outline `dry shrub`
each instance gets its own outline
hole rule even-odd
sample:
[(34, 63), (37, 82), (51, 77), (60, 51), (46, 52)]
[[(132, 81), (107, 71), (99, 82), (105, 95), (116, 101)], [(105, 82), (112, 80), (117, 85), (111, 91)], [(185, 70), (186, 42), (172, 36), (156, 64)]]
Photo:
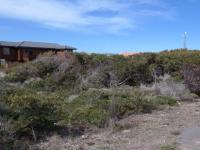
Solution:
[(180, 82), (178, 83), (173, 80), (170, 75), (166, 74), (164, 76), (158, 77), (154, 83), (150, 86), (142, 85), (140, 87), (141, 90), (148, 91), (155, 93), (156, 95), (167, 96), (172, 97), (178, 100), (189, 100), (193, 99), (193, 97), (189, 90), (185, 85), (184, 83)]
[(186, 64), (183, 66), (183, 70), (184, 80), (191, 92), (195, 92), (193, 93), (200, 95), (200, 67), (196, 65), (192, 64)]
[[(41, 70), (43, 69), (44, 74), (47, 73), (51, 73), (52, 78), (56, 81), (60, 81), (61, 80), (65, 77), (67, 72), (75, 61), (76, 61), (75, 56), (70, 53), (60, 52), (56, 54), (51, 52), (49, 52), (44, 54), (43, 54), (38, 57), (35, 61), (37, 64), (37, 62), (42, 65), (37, 67), (41, 68)], [(45, 68), (47, 70), (44, 70)]]
[(52, 77), (55, 81), (59, 81), (63, 79), (66, 74), (66, 73), (74, 61), (73, 56), (69, 57), (71, 56), (61, 57), (56, 55), (52, 52), (48, 52), (41, 55), (35, 60), (34, 61), (25, 63), (12, 68), (10, 73), (6, 76), (6, 80), (8, 81), (15, 82), (23, 82), (31, 78), (38, 78), (36, 77), (44, 78), (47, 76), (52, 76)]
[(114, 128), (114, 132), (116, 132), (124, 130), (128, 130), (132, 128), (140, 126), (139, 125), (139, 123), (138, 122), (130, 123), (124, 123), (116, 122), (113, 127)]
[(103, 71), (103, 67), (99, 67), (92, 69), (88, 70), (86, 76), (82, 76), (80, 77), (81, 81), (80, 84), (80, 88), (86, 89), (93, 88), (101, 88), (106, 87), (108, 86), (109, 78), (109, 74)]
[(64, 139), (62, 140), (63, 139), (59, 136), (55, 135), (51, 137), (48, 139), (48, 142), (41, 143), (39, 146), (40, 149), (44, 149), (55, 150), (63, 150), (64, 149), (63, 145), (64, 147), (65, 140)]

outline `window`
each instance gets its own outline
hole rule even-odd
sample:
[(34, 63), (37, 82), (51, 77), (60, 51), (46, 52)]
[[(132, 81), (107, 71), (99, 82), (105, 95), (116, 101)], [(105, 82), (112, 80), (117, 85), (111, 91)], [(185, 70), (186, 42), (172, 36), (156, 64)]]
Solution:
[(10, 48), (3, 48), (3, 54), (6, 55), (10, 55)]
[(27, 55), (32, 56), (33, 52), (32, 49), (26, 49), (25, 52)]
[(31, 54), (32, 56), (33, 52), (30, 48), (29, 53), (30, 56)]
[(2, 66), (6, 64), (6, 63), (5, 59), (0, 59), (0, 67), (2, 64)]

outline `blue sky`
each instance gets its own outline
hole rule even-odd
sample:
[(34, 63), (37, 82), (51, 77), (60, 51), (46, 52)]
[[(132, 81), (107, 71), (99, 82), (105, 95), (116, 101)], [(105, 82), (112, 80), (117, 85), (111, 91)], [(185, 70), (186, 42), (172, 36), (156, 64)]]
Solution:
[(136, 52), (158, 51), (168, 49), (181, 48), (183, 45), (183, 33), (188, 32), (188, 48), (193, 49), (200, 49), (200, 21), (199, 17), (200, 13), (200, 0), (0, 0), (0, 40), (18, 41), (27, 40), (33, 41), (52, 42), (71, 45), (78, 48), (79, 51), (102, 53), (120, 53), (125, 51)]

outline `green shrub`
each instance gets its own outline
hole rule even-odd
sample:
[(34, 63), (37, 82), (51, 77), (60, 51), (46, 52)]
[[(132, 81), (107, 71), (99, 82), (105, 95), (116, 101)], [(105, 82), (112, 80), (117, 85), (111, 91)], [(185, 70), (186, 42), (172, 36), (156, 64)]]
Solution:
[(30, 142), (22, 140), (11, 139), (9, 138), (7, 139), (3, 139), (5, 140), (0, 142), (2, 142), (0, 146), (1, 149), (4, 150), (26, 150), (30, 148)]
[(163, 105), (176, 106), (177, 104), (177, 100), (171, 97), (165, 96), (155, 96), (155, 98), (154, 96), (152, 100), (151, 100), (154, 105), (156, 106)]
[(18, 89), (8, 96), (7, 102), (10, 106), (14, 114), (15, 114), (13, 120), (14, 129), (17, 131), (23, 132), (24, 130), (28, 130), (32, 129), (41, 131), (42, 130), (52, 129), (52, 128), (56, 122), (60, 119), (59, 117), (58, 102), (58, 98), (56, 95), (41, 93), (35, 92), (28, 90), (22, 89)]
[(160, 150), (176, 150), (176, 146), (174, 145), (162, 145), (160, 148)]
[(126, 95), (121, 95), (121, 97), (117, 98), (116, 101), (116, 105), (117, 115), (120, 117), (124, 117), (122, 116), (130, 114), (134, 113), (138, 113), (142, 112), (149, 113), (154, 109), (154, 105), (146, 98), (144, 93), (136, 90), (129, 93), (127, 91)]
[(23, 82), (28, 79), (32, 77), (34, 77), (38, 76), (38, 68), (37, 68), (29, 62), (29, 63), (18, 65), (16, 67), (12, 68), (8, 75), (5, 78), (6, 81), (15, 82)]
[(98, 127), (104, 127), (105, 124), (108, 118), (109, 114), (106, 110), (101, 109), (97, 109), (96, 107), (87, 105), (85, 106), (83, 106), (75, 109), (70, 115), (70, 123), (74, 125), (82, 125), (80, 126), (94, 125)]
[(58, 83), (51, 78), (50, 77), (48, 78), (42, 79), (38, 79), (31, 81), (25, 85), (26, 87), (32, 90), (41, 91), (47, 91), (51, 92), (49, 91), (54, 91), (59, 87)]
[[(15, 66), (9, 72), (4, 81), (0, 81), (0, 115), (5, 117), (12, 124), (10, 132), (20, 135), (31, 134), (32, 130), (37, 131), (54, 129), (55, 125), (72, 125), (72, 128), (77, 125), (86, 127), (91, 126), (103, 127), (108, 124), (108, 120), (113, 119), (120, 119), (134, 113), (149, 113), (161, 105), (167, 105), (172, 106), (177, 105), (177, 101), (169, 96), (159, 96), (155, 94), (139, 90), (134, 87), (143, 83), (147, 84), (153, 82), (155, 77), (154, 71), (159, 71), (159, 68), (162, 73), (166, 72), (173, 76), (174, 79), (179, 80), (183, 79), (182, 72), (182, 68), (183, 64), (188, 63), (200, 65), (200, 52), (196, 51), (174, 50), (176, 51), (167, 51), (156, 54), (152, 53), (142, 53), (138, 55), (129, 57), (125, 57), (118, 55), (106, 55), (78, 53), (73, 54), (73, 63), (66, 59), (64, 62), (54, 55), (44, 55), (33, 61)], [(5, 83), (8, 81), (15, 82), (19, 82), (19, 88), (15, 84)], [(15, 145), (12, 140), (7, 145)], [(119, 87), (122, 85), (126, 85), (133, 86), (126, 88), (127, 86)], [(170, 146), (162, 146), (163, 150)], [(74, 96), (71, 100), (70, 96)]]
[(73, 123), (89, 125), (96, 125), (101, 127), (105, 125), (109, 119), (109, 118), (116, 117), (119, 119), (134, 113), (149, 113), (156, 108), (161, 105), (168, 105), (173, 106), (177, 104), (177, 101), (174, 99), (169, 97), (157, 96), (152, 96), (147, 93), (134, 89), (125, 90), (117, 89), (89, 89), (88, 91), (84, 91), (76, 98), (72, 101), (64, 105), (64, 107), (67, 111), (66, 110), (66, 114), (70, 114), (65, 116), (68, 121), (68, 122)]
[(43, 77), (54, 72), (59, 66), (60, 62), (61, 63), (58, 57), (54, 56), (51, 56), (47, 57), (40, 57), (34, 61), (33, 60), (32, 65), (36, 67), (38, 69), (37, 71), (37, 75), (38, 73), (39, 77)]

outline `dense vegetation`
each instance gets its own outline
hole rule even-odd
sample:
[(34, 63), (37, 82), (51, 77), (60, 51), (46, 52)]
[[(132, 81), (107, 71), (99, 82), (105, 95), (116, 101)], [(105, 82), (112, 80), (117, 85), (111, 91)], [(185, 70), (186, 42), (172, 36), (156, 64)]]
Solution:
[(70, 131), (76, 128), (80, 131), (93, 126), (101, 128), (108, 127), (111, 119), (115, 121), (134, 113), (148, 113), (162, 105), (166, 105), (173, 106), (177, 104), (176, 97), (170, 97), (170, 95), (163, 95), (156, 92), (151, 92), (147, 90), (142, 90), (138, 87), (142, 84), (149, 85), (157, 81), (158, 77), (167, 73), (171, 75), (174, 82), (181, 82), (183, 79), (183, 65), (190, 64), (200, 65), (200, 51), (178, 50), (172, 51), (164, 51), (160, 53), (143, 53), (135, 56), (127, 57), (116, 55), (109, 55), (92, 54), (90, 55), (83, 53), (66, 54), (66, 58), (60, 58), (50, 53), (42, 55), (34, 61), (23, 64), (19, 64), (9, 70), (7, 76), (0, 81), (0, 145), (4, 145), (7, 149), (20, 149), (19, 145), (24, 146), (24, 144), (19, 144), (22, 139), (38, 140), (47, 133), (54, 132), (58, 132), (60, 129), (67, 128), (67, 133), (71, 135)]

